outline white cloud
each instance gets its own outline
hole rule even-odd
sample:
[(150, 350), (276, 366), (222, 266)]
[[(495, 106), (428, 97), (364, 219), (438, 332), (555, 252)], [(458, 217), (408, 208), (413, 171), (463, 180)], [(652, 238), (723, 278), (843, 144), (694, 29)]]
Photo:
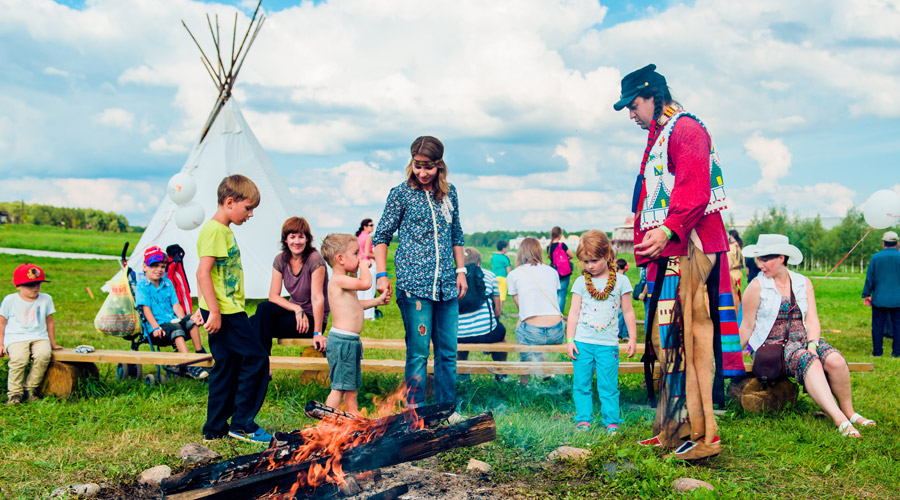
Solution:
[(133, 129), (135, 117), (134, 114), (124, 109), (118, 108), (109, 108), (95, 115), (92, 118), (95, 122), (106, 126), (128, 130)]
[(791, 165), (792, 155), (781, 139), (767, 139), (759, 133), (755, 133), (743, 143), (748, 155), (758, 162), (761, 172), (761, 176), (755, 187), (761, 191), (774, 192), (780, 179), (788, 175)]
[(161, 154), (165, 155), (174, 154), (180, 154), (188, 152), (189, 148), (185, 145), (180, 143), (170, 143), (166, 137), (159, 137), (151, 141), (143, 151), (154, 154)]
[(65, 78), (69, 77), (69, 72), (59, 69), (51, 66), (44, 69), (43, 73), (47, 75), (58, 76)]
[(136, 214), (145, 213), (155, 210), (160, 202), (161, 191), (158, 184), (146, 182), (111, 178), (88, 179), (76, 178), (48, 178), (23, 177), (3, 180), (4, 189), (15, 194), (16, 198), (26, 202), (68, 207), (88, 208), (125, 214)]

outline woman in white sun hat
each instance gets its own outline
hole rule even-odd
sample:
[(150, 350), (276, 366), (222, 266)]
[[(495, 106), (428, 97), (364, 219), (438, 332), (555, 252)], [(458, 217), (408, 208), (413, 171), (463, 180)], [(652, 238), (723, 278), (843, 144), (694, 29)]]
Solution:
[(853, 410), (849, 370), (846, 361), (837, 349), (821, 339), (821, 328), (817, 312), (813, 287), (809, 279), (788, 269), (787, 264), (797, 265), (802, 262), (802, 254), (798, 248), (790, 244), (786, 236), (775, 234), (761, 234), (757, 244), (746, 246), (743, 250), (744, 256), (756, 259), (761, 273), (748, 285), (743, 298), (743, 318), (740, 328), (740, 338), (743, 349), (749, 344), (754, 353), (764, 344), (777, 342), (787, 336), (784, 346), (784, 365), (788, 374), (805, 387), (812, 398), (834, 421), (842, 436), (859, 437), (859, 433), (854, 426), (865, 427), (877, 425), (874, 421), (861, 416)]

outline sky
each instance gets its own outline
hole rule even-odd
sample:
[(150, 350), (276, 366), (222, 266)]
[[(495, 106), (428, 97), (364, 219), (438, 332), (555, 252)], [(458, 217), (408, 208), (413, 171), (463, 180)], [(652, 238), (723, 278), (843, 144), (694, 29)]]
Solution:
[[(443, 140), (450, 181), (457, 187), (464, 232), (493, 230), (613, 229), (629, 215), (631, 194), (647, 135), (622, 112), (613, 111), (622, 76), (651, 62), (666, 77), (675, 98), (704, 121), (718, 148), (730, 204), (725, 218), (741, 223), (775, 204), (801, 216), (841, 217), (878, 189), (900, 190), (900, 49), (900, 0), (813, 0), (809, 2), (707, 0), (646, 2), (581, 0), (348, 0), (314, 1), (263, 0), (266, 21), (239, 75), (233, 98), (317, 234), (355, 230), (363, 217), (379, 218), (389, 189), (402, 182), (412, 140), (430, 134)], [(165, 194), (167, 180), (181, 169), (217, 94), (181, 21), (187, 24), (207, 50), (212, 49), (205, 14), (218, 14), (225, 35), (238, 13), (238, 31), (245, 30), (256, 1), (203, 2), (183, 0), (0, 0), (0, 195), (0, 200), (96, 208), (125, 214), (134, 225), (146, 225)]]

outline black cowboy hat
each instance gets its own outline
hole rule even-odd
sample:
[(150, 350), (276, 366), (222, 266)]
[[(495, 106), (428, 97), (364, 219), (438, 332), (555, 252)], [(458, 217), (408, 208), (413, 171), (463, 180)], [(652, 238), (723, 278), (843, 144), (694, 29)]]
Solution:
[(656, 67), (653, 63), (627, 74), (622, 80), (621, 85), (621, 92), (620, 99), (614, 104), (614, 108), (617, 112), (629, 105), (639, 94), (644, 88), (653, 86), (666, 85), (665, 77), (655, 71)]

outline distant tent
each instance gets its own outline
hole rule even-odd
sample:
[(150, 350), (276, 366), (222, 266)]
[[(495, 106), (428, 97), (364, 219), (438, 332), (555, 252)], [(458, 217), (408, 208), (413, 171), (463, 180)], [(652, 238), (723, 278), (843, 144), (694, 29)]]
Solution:
[[(237, 104), (230, 100), (232, 87), (248, 50), (265, 19), (262, 14), (257, 22), (258, 5), (243, 41), (236, 40), (241, 46), (232, 57), (227, 73), (222, 61), (220, 40), (214, 35), (218, 64), (213, 64), (204, 53), (202, 59), (219, 90), (219, 95), (198, 142), (180, 171), (192, 175), (198, 189), (193, 200), (202, 206), (207, 220), (215, 213), (217, 205), (217, 186), (225, 176), (241, 173), (253, 180), (260, 190), (261, 202), (252, 219), (241, 226), (231, 226), (240, 247), (244, 276), (246, 298), (263, 298), (268, 297), (273, 257), (280, 251), (281, 224), (289, 217), (300, 213), (285, 183), (274, 167), (243, 117)], [(154, 245), (164, 248), (177, 242), (185, 251), (184, 264), (193, 296), (197, 295), (196, 272), (199, 261), (196, 252), (196, 242), (201, 228), (185, 231), (176, 225), (174, 216), (177, 206), (169, 197), (165, 196), (127, 262), (130, 268), (141, 270), (144, 249)], [(210, 31), (218, 34), (218, 18), (214, 30), (210, 21)]]

